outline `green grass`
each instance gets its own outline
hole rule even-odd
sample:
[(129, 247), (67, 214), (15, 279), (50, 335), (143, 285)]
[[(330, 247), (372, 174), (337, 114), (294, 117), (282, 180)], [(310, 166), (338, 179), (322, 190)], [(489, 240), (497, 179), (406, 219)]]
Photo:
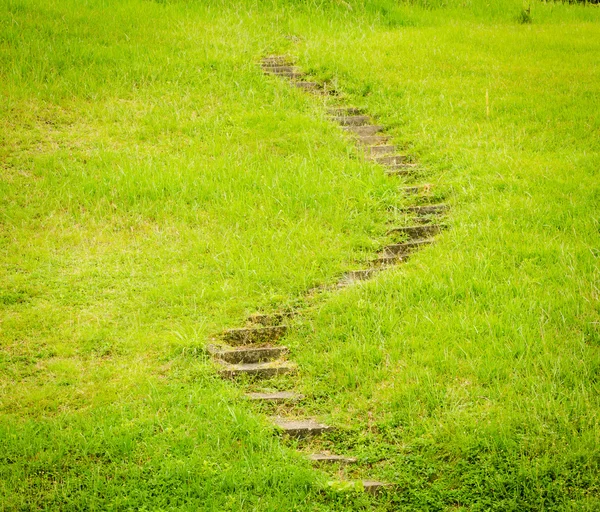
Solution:
[[(530, 24), (519, 24), (522, 2), (396, 4), (392, 1), (279, 3), (250, 2), (232, 7), (220, 2), (45, 2), (5, 0), (0, 11), (0, 510), (596, 510), (600, 505), (598, 238), (599, 227), (600, 31), (598, 8), (532, 3)], [(346, 478), (378, 478), (399, 483), (398, 491), (374, 500), (358, 494), (319, 491), (333, 473), (314, 471), (292, 445), (275, 438), (261, 412), (241, 399), (243, 387), (220, 381), (202, 349), (212, 332), (239, 325), (248, 313), (304, 304), (309, 306), (286, 341), (301, 368), (296, 387), (313, 398), (298, 413), (318, 415), (345, 428), (315, 445), (359, 456), (362, 464), (343, 473)], [(364, 106), (387, 126), (394, 139), (429, 167), (429, 179), (452, 206), (446, 232), (408, 263), (361, 286), (306, 301), (306, 290), (331, 281), (382, 246), (392, 213), (404, 203), (396, 182), (365, 161), (323, 114), (328, 101), (308, 96), (261, 72), (257, 64), (262, 54), (290, 53), (315, 77), (333, 80), (347, 103)]]

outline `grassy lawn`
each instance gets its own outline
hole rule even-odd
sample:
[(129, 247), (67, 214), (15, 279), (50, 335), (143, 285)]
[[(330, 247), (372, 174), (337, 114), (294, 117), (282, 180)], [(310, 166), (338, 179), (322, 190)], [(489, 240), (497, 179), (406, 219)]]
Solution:
[[(239, 3), (200, 2), (5, 0), (0, 3), (0, 510), (598, 510), (600, 506), (600, 335), (599, 276), (600, 184), (600, 11), (595, 8), (532, 3), (532, 23), (520, 24), (521, 2), (501, 1), (425, 7), (384, 1)], [(298, 377), (281, 381), (312, 398), (295, 412), (315, 415), (343, 428), (303, 449), (329, 448), (359, 457), (360, 465), (343, 470), (344, 478), (377, 478), (399, 484), (395, 491), (378, 498), (320, 490), (335, 474), (313, 469), (293, 444), (280, 441), (259, 409), (243, 399), (244, 387), (221, 381), (203, 349), (212, 332), (240, 325), (249, 313), (301, 306), (304, 312), (286, 341), (300, 367)], [(332, 100), (310, 96), (259, 70), (261, 56), (286, 52), (315, 77), (333, 81), (347, 103), (364, 107), (388, 127), (396, 142), (429, 168), (428, 180), (452, 207), (446, 232), (407, 263), (362, 285), (307, 300), (306, 293), (375, 254), (404, 199), (399, 190), (403, 180), (386, 178), (381, 169), (365, 161), (324, 112)]]

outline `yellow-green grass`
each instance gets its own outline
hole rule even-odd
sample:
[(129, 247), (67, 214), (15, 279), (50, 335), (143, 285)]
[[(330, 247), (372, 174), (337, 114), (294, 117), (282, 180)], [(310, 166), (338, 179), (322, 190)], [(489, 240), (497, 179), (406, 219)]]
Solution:
[[(313, 4), (267, 3), (38, 2), (10, 0), (0, 6), (0, 190), (1, 210), (0, 495), (4, 509), (292, 510), (399, 509), (593, 510), (598, 507), (598, 234), (600, 35), (597, 9), (534, 3), (531, 24), (517, 23), (521, 3), (502, 2), (428, 9), (389, 2)], [(219, 380), (202, 350), (208, 336), (220, 328), (239, 325), (247, 313), (303, 304), (305, 290), (334, 279), (380, 247), (394, 209), (405, 204), (396, 182), (365, 161), (323, 114), (330, 100), (313, 98), (261, 73), (257, 64), (263, 54), (289, 52), (315, 77), (334, 80), (347, 103), (364, 106), (388, 126), (396, 141), (428, 166), (431, 180), (452, 205), (448, 230), (407, 264), (364, 285), (314, 300), (287, 341), (300, 368), (297, 388), (313, 398), (300, 410), (346, 427), (321, 444), (359, 457), (361, 463), (347, 478), (375, 477), (400, 484), (394, 493), (374, 500), (358, 495), (319, 493), (325, 474), (316, 472), (290, 447), (274, 437), (260, 413), (239, 397), (243, 388)]]

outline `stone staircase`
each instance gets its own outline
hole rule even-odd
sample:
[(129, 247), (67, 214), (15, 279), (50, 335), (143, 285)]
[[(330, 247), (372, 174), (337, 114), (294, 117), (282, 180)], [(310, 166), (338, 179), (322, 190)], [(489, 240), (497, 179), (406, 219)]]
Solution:
[[(294, 374), (297, 365), (287, 359), (290, 354), (289, 348), (281, 344), (290, 327), (288, 322), (301, 312), (284, 311), (272, 314), (255, 314), (248, 318), (245, 327), (228, 329), (220, 333), (210, 340), (207, 350), (216, 363), (221, 377), (255, 384), (259, 381), (270, 382), (283, 374)], [(387, 236), (398, 241), (382, 247), (378, 255), (361, 268), (344, 273), (334, 287), (324, 288), (331, 291), (368, 280), (393, 265), (400, 264), (420, 249), (434, 243), (434, 238), (445, 227), (439, 218), (446, 213), (448, 208), (446, 204), (427, 204), (433, 185), (415, 183), (400, 190), (415, 201), (403, 211), (410, 224), (389, 228)], [(422, 172), (420, 166), (407, 155), (400, 153), (385, 131), (385, 127), (379, 124), (359, 107), (338, 105), (327, 109), (328, 118), (340, 127), (362, 150), (365, 159), (379, 166), (389, 177), (418, 178)], [(289, 80), (290, 85), (320, 96), (338, 97), (336, 91), (327, 84), (309, 80), (289, 56), (268, 56), (260, 62), (265, 74)], [(317, 418), (274, 416), (269, 418), (275, 430), (285, 437), (305, 441), (334, 431), (335, 427), (323, 423)], [(274, 408), (292, 404), (301, 404), (308, 398), (291, 390), (266, 389), (247, 393), (247, 398), (252, 402), (266, 404)], [(359, 464), (357, 458), (350, 455), (319, 452), (308, 454), (308, 459), (317, 466)], [(364, 491), (373, 494), (383, 491), (393, 492), (393, 483), (365, 480), (358, 483)]]

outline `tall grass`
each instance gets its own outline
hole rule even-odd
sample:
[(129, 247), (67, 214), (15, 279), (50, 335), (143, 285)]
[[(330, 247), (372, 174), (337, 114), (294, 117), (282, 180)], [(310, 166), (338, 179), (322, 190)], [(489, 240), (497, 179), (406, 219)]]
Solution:
[[(361, 510), (441, 509), (594, 510), (598, 504), (598, 268), (597, 264), (598, 72), (598, 13), (589, 7), (532, 4), (532, 24), (518, 24), (521, 2), (414, 5), (392, 2), (121, 2), (44, 2), (7, 0), (0, 7), (0, 492), (3, 509)], [(287, 341), (301, 370), (297, 386), (312, 399), (297, 413), (322, 415), (343, 429), (314, 448), (332, 448), (359, 456), (360, 464), (341, 476), (386, 479), (401, 484), (397, 493), (380, 499), (319, 493), (319, 482), (332, 476), (313, 470), (295, 450), (275, 439), (264, 418), (240, 398), (243, 389), (220, 381), (201, 351), (209, 334), (223, 327), (238, 325), (247, 313), (301, 303), (306, 289), (333, 280), (382, 245), (391, 214), (405, 203), (396, 183), (364, 161), (323, 114), (328, 101), (308, 97), (279, 80), (263, 76), (256, 64), (263, 54), (290, 53), (314, 76), (333, 80), (347, 102), (365, 107), (388, 126), (397, 143), (426, 164), (439, 194), (453, 204), (448, 228), (435, 246), (372, 282), (314, 302)]]

